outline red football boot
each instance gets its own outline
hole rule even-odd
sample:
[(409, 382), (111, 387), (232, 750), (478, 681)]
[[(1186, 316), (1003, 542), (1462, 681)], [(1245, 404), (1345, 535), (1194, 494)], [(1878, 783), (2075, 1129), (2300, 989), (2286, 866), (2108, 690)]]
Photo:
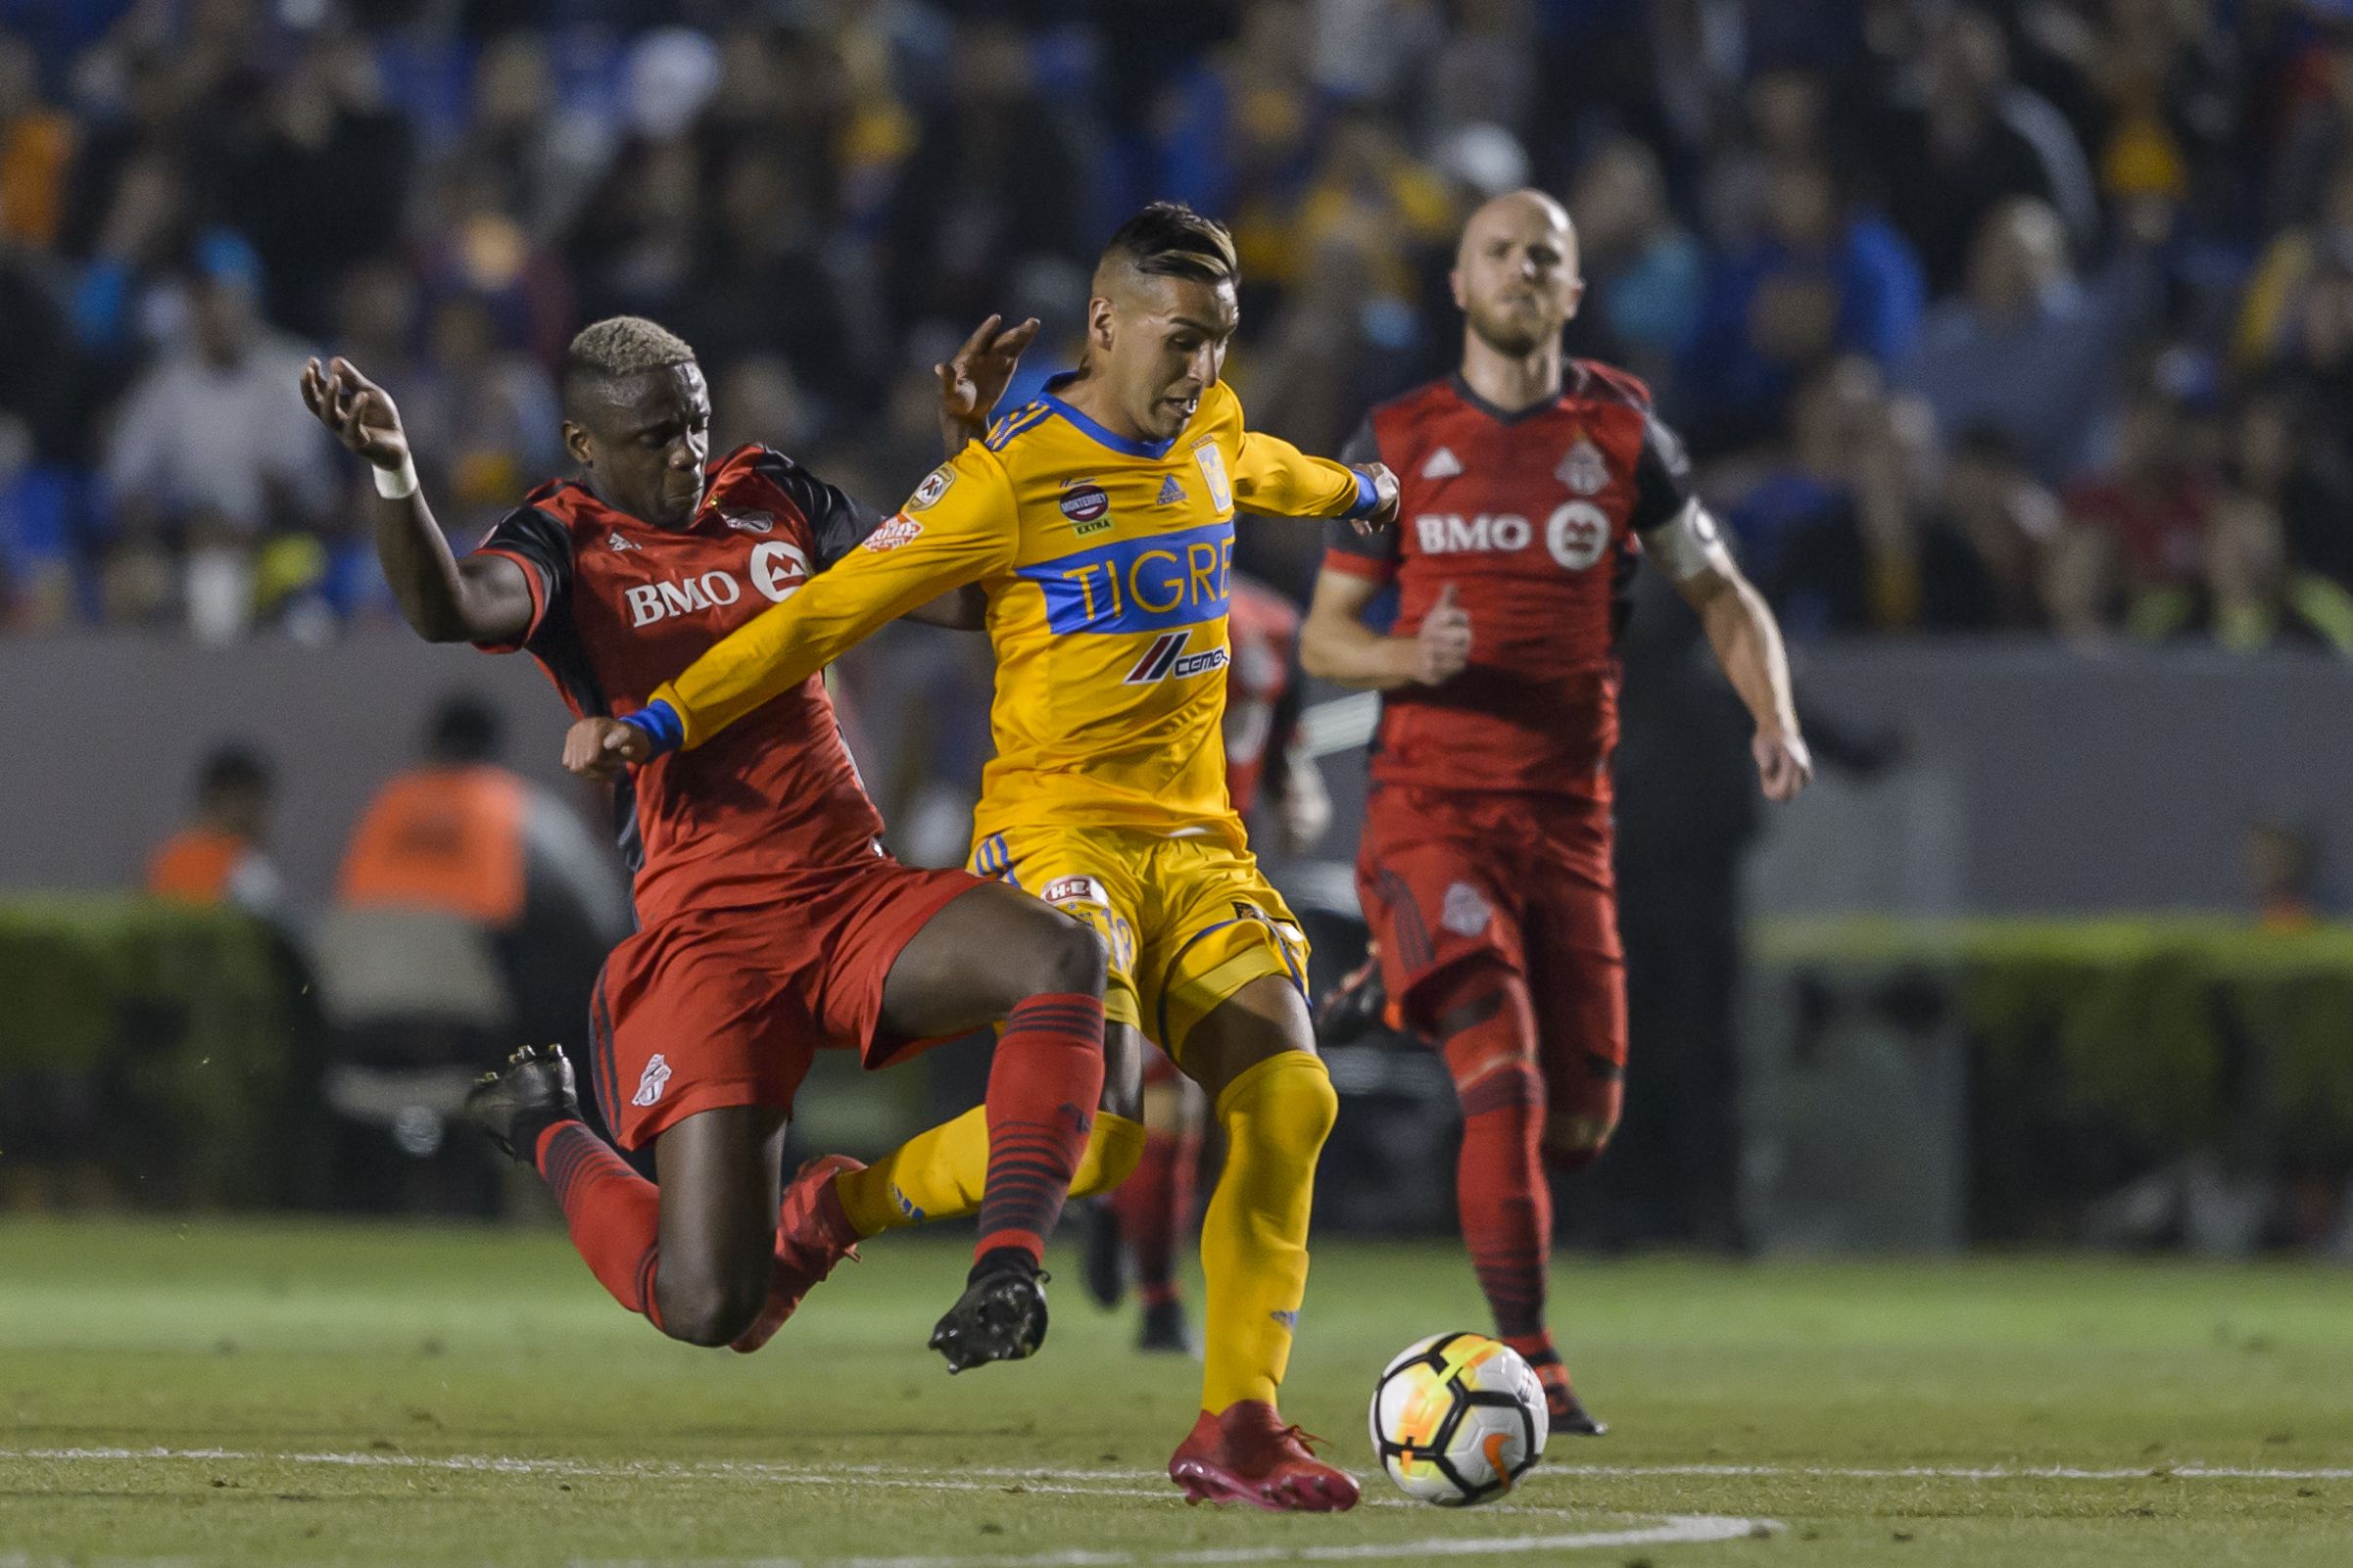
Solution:
[(1360, 1490), (1355, 1477), (1315, 1457), (1308, 1445), (1321, 1440), (1308, 1437), (1298, 1427), (1284, 1424), (1272, 1403), (1245, 1400), (1216, 1417), (1205, 1410), (1171, 1460), (1168, 1473), (1191, 1502), (1244, 1502), (1269, 1511), (1345, 1511), (1357, 1503)]
[(856, 1259), (856, 1237), (834, 1187), (840, 1173), (863, 1168), (862, 1162), (835, 1154), (806, 1161), (784, 1193), (780, 1209), (777, 1251), (767, 1305), (752, 1326), (730, 1345), (739, 1354), (750, 1354), (762, 1348), (795, 1310), (810, 1289), (845, 1259)]
[(1546, 1392), (1551, 1434), (1578, 1436), (1601, 1436), (1607, 1433), (1608, 1427), (1588, 1412), (1574, 1391), (1566, 1367), (1557, 1356), (1532, 1364)]

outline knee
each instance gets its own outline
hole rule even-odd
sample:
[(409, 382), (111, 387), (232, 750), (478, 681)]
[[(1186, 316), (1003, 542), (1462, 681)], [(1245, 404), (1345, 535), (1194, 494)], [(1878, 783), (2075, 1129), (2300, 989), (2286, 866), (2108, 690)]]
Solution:
[(1325, 1066), (1313, 1052), (1292, 1050), (1268, 1060), (1239, 1077), (1220, 1097), (1219, 1110), (1232, 1139), (1242, 1138), (1241, 1124), (1246, 1122), (1256, 1141), (1270, 1148), (1299, 1153), (1312, 1160), (1327, 1138), (1336, 1120), (1339, 1102)]
[(1050, 906), (1040, 906), (1040, 917), (1027, 925), (1020, 960), (1006, 967), (1023, 996), (1049, 993), (1102, 995), (1106, 985), (1107, 956), (1103, 940), (1089, 925)]
[(1614, 1130), (1617, 1118), (1613, 1113), (1601, 1115), (1568, 1113), (1552, 1116), (1547, 1121), (1543, 1146), (1547, 1164), (1563, 1171), (1581, 1170), (1592, 1164), (1605, 1150)]
[(766, 1306), (771, 1269), (765, 1257), (759, 1269), (732, 1268), (714, 1272), (662, 1268), (656, 1272), (655, 1293), (661, 1327), (668, 1336), (696, 1346), (715, 1347), (730, 1344), (752, 1326)]

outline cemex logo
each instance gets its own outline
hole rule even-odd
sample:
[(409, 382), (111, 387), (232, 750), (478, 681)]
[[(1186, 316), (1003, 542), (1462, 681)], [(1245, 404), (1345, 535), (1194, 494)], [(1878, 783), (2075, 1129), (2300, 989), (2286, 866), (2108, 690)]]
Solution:
[(1188, 630), (1166, 633), (1155, 640), (1124, 679), (1124, 685), (1150, 684), (1169, 679), (1184, 679), (1227, 667), (1228, 649), (1223, 645), (1191, 653), (1185, 652), (1191, 635)]

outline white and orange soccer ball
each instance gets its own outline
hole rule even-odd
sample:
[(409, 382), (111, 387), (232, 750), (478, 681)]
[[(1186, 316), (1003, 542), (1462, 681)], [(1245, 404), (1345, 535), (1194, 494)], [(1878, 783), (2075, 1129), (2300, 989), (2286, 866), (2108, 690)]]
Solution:
[(1469, 1333), (1433, 1335), (1407, 1348), (1390, 1362), (1375, 1385), (1369, 1416), (1371, 1442), (1385, 1473), (1408, 1496), (1444, 1506), (1466, 1506), (1504, 1496), (1541, 1456), (1549, 1434), (1548, 1405), (1540, 1380), (1524, 1357), (1495, 1339)]

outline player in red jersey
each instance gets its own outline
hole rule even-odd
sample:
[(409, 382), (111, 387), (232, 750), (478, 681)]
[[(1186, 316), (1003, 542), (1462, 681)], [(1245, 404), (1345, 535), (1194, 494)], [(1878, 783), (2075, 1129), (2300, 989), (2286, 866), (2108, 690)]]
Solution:
[[(1189, 1232), (1207, 1116), (1206, 1096), (1156, 1047), (1146, 1044), (1142, 1079), (1143, 1153), (1132, 1174), (1092, 1207), (1086, 1246), (1086, 1286), (1102, 1307), (1115, 1307), (1125, 1294), (1129, 1261), (1142, 1310), (1136, 1349), (1149, 1353), (1198, 1354), (1176, 1281), (1177, 1251)], [(1236, 813), (1249, 820), (1263, 794), (1273, 803), (1276, 840), (1295, 853), (1321, 837), (1330, 819), (1330, 802), (1315, 763), (1295, 748), (1301, 693), (1296, 675), (1299, 612), (1280, 593), (1238, 572), (1230, 580), (1226, 703), (1222, 727), (1228, 795)]]
[[(528, 1048), (469, 1100), (469, 1111), (512, 1155), (532, 1162), (554, 1189), (584, 1260), (619, 1301), (676, 1339), (754, 1350), (851, 1246), (841, 1187), (862, 1169), (840, 1158), (811, 1162), (781, 1199), (784, 1130), (814, 1048), (852, 1045), (876, 1068), (932, 1040), (1006, 1020), (986, 1088), (986, 1174), (973, 1275), (932, 1339), (953, 1369), (1030, 1354), (1046, 1328), (1038, 1260), (1094, 1130), (1098, 1182), (1130, 1166), (1141, 1132), (1124, 1116), (1089, 1117), (1105, 1090), (1102, 949), (1087, 927), (1022, 892), (962, 872), (905, 869), (880, 848), (881, 822), (844, 748), (821, 679), (814, 677), (704, 747), (636, 771), (615, 792), (621, 845), (633, 869), (638, 930), (610, 954), (593, 998), (591, 1066), (597, 1094), (623, 1148), (652, 1144), (659, 1187), (643, 1179), (580, 1121), (568, 1063)], [(418, 488), (407, 435), (391, 398), (343, 359), (307, 366), (302, 391), (314, 415), (375, 469), (375, 543), (406, 618), (427, 640), (533, 653), (576, 716), (633, 709), (714, 642), (865, 544), (881, 519), (781, 453), (751, 446), (707, 461), (710, 405), (692, 349), (653, 322), (622, 316), (589, 326), (573, 340), (563, 371), (564, 441), (581, 476), (536, 489), (471, 555), (454, 557)], [(987, 407), (1034, 325), (998, 336), (992, 318), (943, 378), (943, 427)], [(1128, 1094), (1133, 1066), (1112, 1074), (1111, 1093)]]
[[(1623, 970), (1613, 903), (1609, 759), (1616, 737), (1617, 637), (1628, 576), (1646, 555), (1695, 605), (1718, 659), (1755, 721), (1753, 750), (1765, 795), (1786, 801), (1811, 777), (1777, 626), (1690, 490), (1687, 459), (1637, 379), (1594, 362), (1565, 360), (1560, 338), (1582, 294), (1572, 224), (1551, 197), (1524, 190), (1486, 203), (1465, 228), (1451, 284), (1466, 322), (1461, 370), (1376, 408), (1346, 458), (1386, 462), (1404, 487), (1400, 527), (1367, 539), (1333, 536), (1302, 638), (1305, 668), (1331, 681), (1385, 691), (1356, 877), (1387, 990), (1408, 1026), (1440, 1044), (1465, 1117), (1457, 1192), (1466, 1243), (1501, 1338), (1529, 1357), (1547, 1384), (1555, 1431), (1601, 1432), (1575, 1396), (1544, 1314), (1552, 1216), (1544, 1165), (1574, 1169), (1597, 1158), (1619, 1118), (1626, 1038)], [(1393, 630), (1378, 634), (1363, 620), (1375, 595), (1394, 583), (1400, 596)]]

